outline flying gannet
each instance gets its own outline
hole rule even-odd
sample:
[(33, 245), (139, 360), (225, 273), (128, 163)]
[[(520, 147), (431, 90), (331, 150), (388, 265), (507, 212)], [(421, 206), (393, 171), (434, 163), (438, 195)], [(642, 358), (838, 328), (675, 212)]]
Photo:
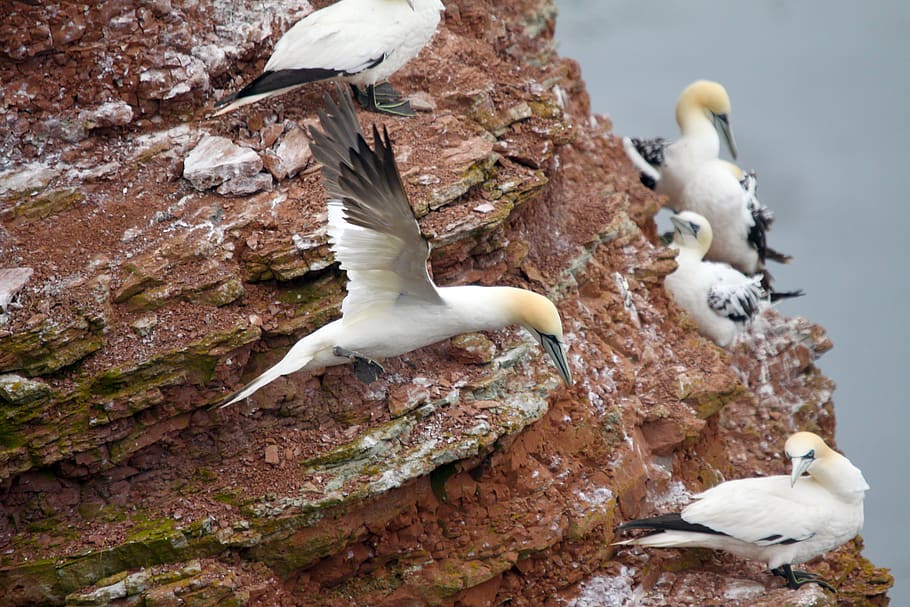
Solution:
[(678, 513), (631, 521), (619, 526), (617, 530), (646, 529), (652, 533), (617, 543), (653, 547), (701, 547), (727, 551), (742, 558), (766, 562), (772, 573), (785, 578), (789, 587), (794, 589), (812, 582), (834, 591), (833, 587), (815, 574), (792, 570), (791, 565), (805, 562), (847, 542), (859, 533), (863, 524), (863, 498), (869, 487), (860, 471), (847, 458), (828, 447), (821, 438), (811, 432), (799, 432), (790, 436), (785, 445), (785, 452), (792, 465), (791, 475), (741, 479), (725, 482), (694, 496), (695, 501)]
[(312, 370), (353, 362), (357, 376), (370, 382), (383, 370), (374, 359), (396, 356), (462, 333), (497, 329), (517, 324), (526, 328), (555, 363), (558, 372), (568, 386), (572, 381), (563, 346), (563, 329), (558, 311), (549, 299), (531, 291), (509, 287), (460, 286), (436, 287), (427, 271), (429, 244), (422, 236), (400, 178), (387, 128), (382, 134), (373, 126), (374, 149), (367, 144), (349, 96), (339, 90), (340, 104), (326, 95), (326, 111), (318, 111), (323, 132), (311, 127), (312, 152), (321, 165), (328, 197), (328, 230), (333, 251), (348, 276), (347, 294), (342, 304), (342, 318), (328, 324), (297, 342), (282, 360), (259, 376), (221, 406), (226, 406), (243, 399), (280, 376), (303, 369)]
[(658, 193), (668, 196), (672, 204), (680, 195), (692, 171), (705, 161), (717, 159), (720, 149), (719, 130), (723, 135), (731, 155), (736, 158), (737, 152), (730, 122), (731, 103), (725, 88), (717, 82), (699, 80), (686, 87), (678, 99), (675, 115), (681, 132), (680, 138), (672, 142), (661, 138), (653, 139), (624, 138), (623, 142), (627, 155), (641, 173), (641, 182)]
[(676, 260), (678, 265), (677, 269), (665, 278), (665, 288), (680, 307), (687, 311), (694, 319), (699, 332), (722, 347), (730, 345), (743, 328), (759, 311), (761, 301), (765, 296), (760, 277), (749, 277), (726, 264), (703, 260), (712, 243), (712, 228), (705, 218), (689, 210), (669, 217), (675, 228), (671, 246), (679, 250)]
[(224, 106), (216, 112), (215, 116), (271, 96), (284, 93), (310, 82), (336, 78), (350, 83), (364, 107), (373, 111), (399, 115), (413, 115), (409, 104), (386, 83), (379, 85), (419, 53), (435, 34), (444, 6), (440, 0), (340, 0), (333, 4), (309, 14), (285, 33), (278, 42), (262, 74), (241, 90), (217, 102), (215, 107)]

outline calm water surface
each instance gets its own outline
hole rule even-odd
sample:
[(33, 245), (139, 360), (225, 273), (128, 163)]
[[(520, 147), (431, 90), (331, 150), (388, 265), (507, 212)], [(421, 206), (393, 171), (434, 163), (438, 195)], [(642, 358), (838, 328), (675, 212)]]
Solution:
[(595, 111), (611, 116), (616, 134), (675, 137), (678, 131), (672, 114), (677, 96), (688, 83), (701, 77), (722, 82), (732, 97), (732, 121), (740, 154), (739, 165), (759, 171), (761, 200), (775, 211), (777, 220), (768, 240), (773, 247), (796, 256), (791, 266), (771, 265), (780, 289), (805, 288), (807, 296), (780, 306), (784, 313), (804, 316), (825, 326), (836, 347), (819, 361), (824, 372), (836, 381), (837, 440), (841, 449), (862, 469), (872, 488), (866, 497), (865, 553), (878, 565), (891, 567), (897, 581), (891, 605), (910, 605), (910, 539), (907, 472), (908, 406), (905, 384), (910, 353), (910, 305), (907, 234), (910, 230), (910, 202), (906, 193), (907, 147), (910, 143), (910, 2), (859, 3), (836, 0), (733, 2), (694, 0), (683, 3), (649, 0), (561, 0), (557, 34), (561, 54), (580, 60)]

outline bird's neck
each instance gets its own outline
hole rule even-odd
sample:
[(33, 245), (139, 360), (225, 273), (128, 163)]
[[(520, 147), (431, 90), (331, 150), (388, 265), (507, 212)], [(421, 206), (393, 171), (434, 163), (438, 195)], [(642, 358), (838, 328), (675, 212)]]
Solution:
[(704, 107), (699, 104), (687, 101), (681, 103), (677, 110), (676, 117), (683, 138), (698, 144), (699, 148), (704, 152), (705, 156), (715, 158), (719, 155), (720, 147), (720, 139), (713, 123)]
[(810, 470), (811, 476), (821, 485), (844, 501), (850, 503), (862, 502), (865, 492), (869, 487), (860, 470), (853, 465), (847, 458), (835, 452), (823, 460), (817, 461)]
[(696, 244), (688, 244), (681, 245), (673, 241), (670, 246), (678, 250), (677, 263), (684, 262), (698, 262), (702, 261), (708, 249), (704, 249)]
[(449, 307), (451, 315), (472, 331), (493, 330), (520, 323), (520, 310), (516, 310), (516, 303), (520, 301), (515, 296), (515, 292), (521, 290), (510, 287), (484, 286), (453, 286), (438, 288), (440, 295)]

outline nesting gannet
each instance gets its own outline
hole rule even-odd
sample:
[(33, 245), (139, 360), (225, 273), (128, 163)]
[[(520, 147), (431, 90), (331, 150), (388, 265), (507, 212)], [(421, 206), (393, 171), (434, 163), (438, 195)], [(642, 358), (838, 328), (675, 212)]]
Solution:
[(691, 211), (685, 211), (669, 218), (675, 227), (672, 247), (678, 249), (677, 269), (665, 278), (665, 287), (677, 304), (692, 316), (700, 333), (724, 348), (728, 346), (751, 319), (758, 313), (761, 301), (765, 295), (761, 285), (761, 277), (748, 277), (724, 263), (703, 260), (712, 243), (712, 228), (705, 218)]
[(676, 107), (676, 119), (681, 132), (680, 138), (672, 142), (659, 138), (650, 140), (625, 137), (623, 143), (627, 154), (633, 163), (641, 172), (642, 183), (659, 193), (667, 195), (672, 202), (678, 198), (692, 171), (705, 161), (717, 159), (720, 148), (718, 129), (722, 133), (732, 156), (736, 159), (737, 153), (730, 122), (731, 107), (729, 97), (723, 86), (715, 82), (700, 80), (687, 86), (679, 97)]
[(511, 287), (460, 286), (436, 287), (427, 271), (429, 244), (422, 236), (401, 181), (387, 129), (382, 134), (373, 126), (374, 150), (367, 145), (349, 96), (340, 92), (340, 105), (326, 95), (327, 112), (320, 110), (319, 117), (323, 132), (311, 127), (312, 153), (323, 164), (323, 174), (328, 195), (328, 231), (334, 253), (348, 276), (347, 294), (342, 304), (342, 318), (328, 324), (297, 342), (286, 356), (222, 405), (226, 406), (239, 401), (280, 376), (304, 369), (313, 370), (354, 361), (357, 376), (369, 382), (383, 370), (373, 359), (396, 356), (465, 332), (497, 329), (516, 324), (525, 327), (550, 356), (567, 386), (572, 381), (563, 346), (563, 330), (558, 310), (548, 298), (530, 291)]
[(757, 178), (754, 172), (745, 173), (735, 164), (719, 159), (706, 161), (696, 170), (691, 173), (678, 198), (669, 205), (675, 211), (692, 211), (701, 215), (710, 223), (713, 231), (713, 240), (705, 259), (728, 263), (745, 274), (753, 275), (764, 271), (766, 259), (771, 259), (783, 263), (790, 261), (790, 257), (782, 254), (767, 246), (767, 232), (773, 221), (773, 213), (757, 199)]
[[(278, 42), (262, 74), (241, 90), (217, 102), (216, 107), (226, 105), (214, 114), (216, 116), (267, 97), (284, 93), (309, 82), (334, 78), (350, 83), (367, 109), (398, 115), (413, 115), (409, 103), (398, 95), (387, 83), (378, 86), (420, 52), (435, 34), (444, 6), (440, 0), (340, 0), (333, 4), (309, 14), (285, 33)], [(366, 87), (365, 93), (357, 87)]]
[(727, 551), (742, 558), (765, 561), (772, 573), (785, 578), (790, 589), (814, 582), (833, 591), (833, 587), (813, 573), (792, 570), (791, 565), (805, 562), (845, 543), (858, 534), (862, 527), (864, 494), (869, 488), (861, 472), (847, 458), (828, 447), (820, 437), (810, 432), (797, 432), (786, 441), (785, 452), (792, 465), (791, 475), (742, 479), (725, 482), (694, 496), (697, 500), (678, 513), (631, 521), (619, 526), (617, 530), (648, 529), (653, 533), (617, 543), (653, 547), (701, 547)]

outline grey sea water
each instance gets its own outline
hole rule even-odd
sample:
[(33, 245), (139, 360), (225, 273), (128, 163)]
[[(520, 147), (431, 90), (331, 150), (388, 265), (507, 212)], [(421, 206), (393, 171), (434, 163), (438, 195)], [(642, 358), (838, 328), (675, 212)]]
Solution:
[(783, 313), (804, 316), (826, 327), (835, 346), (818, 364), (836, 382), (837, 444), (862, 471), (872, 487), (866, 498), (864, 535), (867, 555), (878, 565), (890, 567), (896, 579), (891, 605), (910, 605), (910, 506), (907, 368), (910, 357), (910, 305), (907, 234), (910, 230), (910, 205), (906, 167), (910, 137), (910, 3), (895, 0), (870, 3), (830, 0), (739, 2), (692, 0), (684, 3), (652, 0), (559, 0), (558, 38), (560, 54), (580, 60), (595, 112), (608, 114), (618, 135), (676, 137), (673, 108), (680, 91), (694, 79), (705, 78), (723, 82), (732, 98), (732, 122), (743, 168), (758, 170), (760, 199), (777, 213), (768, 244), (795, 257), (791, 266), (771, 266), (779, 289), (805, 288), (807, 296), (781, 305)]

